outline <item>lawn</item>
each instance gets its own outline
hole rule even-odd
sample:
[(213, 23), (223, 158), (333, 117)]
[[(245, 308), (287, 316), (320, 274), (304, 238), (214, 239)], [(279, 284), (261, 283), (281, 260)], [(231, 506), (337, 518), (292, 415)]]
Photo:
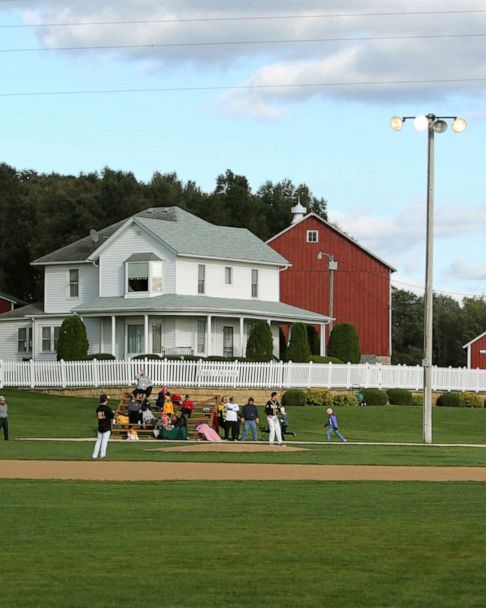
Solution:
[[(421, 442), (422, 408), (406, 406), (385, 406), (387, 407), (343, 408), (336, 410), (342, 431), (349, 440), (347, 445), (306, 446), (309, 451), (297, 453), (259, 454), (188, 454), (146, 451), (154, 447), (168, 447), (174, 445), (163, 442), (132, 444), (111, 442), (108, 457), (118, 460), (151, 460), (253, 462), (372, 464), (477, 465), (486, 466), (486, 448), (445, 448), (425, 446), (410, 447), (378, 446), (359, 446), (352, 443), (362, 441), (385, 442)], [(94, 414), (96, 400), (71, 397), (60, 397), (26, 391), (4, 390), (9, 406), (9, 420), (11, 437), (72, 438), (96, 437), (96, 420)], [(486, 443), (486, 409), (433, 408), (434, 443)], [(86, 459), (90, 456), (91, 445), (84, 443), (32, 442), (3, 442), (0, 438), (0, 458)], [(297, 439), (303, 441), (323, 441), (324, 435), (325, 410), (317, 407), (288, 408), (290, 428), (297, 433)]]
[(486, 499), (486, 485), (469, 483), (269, 482), (186, 482), (140, 483), (1, 481), (0, 488), (2, 551), (2, 607), (7, 608), (108, 608), (126, 605), (131, 608), (254, 607), (263, 604), (271, 608), (352, 607), (463, 608), (483, 607), (486, 594), (486, 523), (483, 516)]

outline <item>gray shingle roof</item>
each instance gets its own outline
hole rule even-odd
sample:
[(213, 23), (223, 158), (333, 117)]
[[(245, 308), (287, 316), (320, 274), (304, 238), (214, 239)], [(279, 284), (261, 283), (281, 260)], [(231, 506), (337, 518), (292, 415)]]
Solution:
[(7, 320), (12, 320), (23, 319), (26, 317), (39, 315), (44, 313), (44, 309), (42, 304), (38, 303), (34, 304), (30, 304), (26, 306), (1, 314), (0, 315), (0, 321)]
[(150, 252), (148, 253), (135, 253), (129, 256), (130, 257), (125, 260), (127, 262), (135, 262), (156, 261), (161, 261), (161, 258), (154, 253)]
[(322, 323), (330, 319), (326, 316), (279, 302), (222, 298), (216, 298), (205, 296), (194, 296), (170, 294), (149, 298), (135, 298), (113, 297), (98, 298), (80, 305), (73, 310), (79, 314), (96, 313), (108, 313), (138, 312), (142, 313), (161, 312), (167, 313), (174, 312), (192, 312), (196, 314), (208, 314), (215, 313), (259, 315), (284, 320), (295, 320)]
[[(220, 259), (248, 261), (279, 265), (288, 265), (288, 261), (247, 229), (215, 225), (205, 221), (178, 207), (154, 208), (147, 209), (133, 216), (137, 224), (144, 228), (154, 236), (165, 243), (178, 255)], [(48, 264), (66, 262), (83, 262), (94, 257), (97, 249), (128, 220), (124, 220), (97, 232), (100, 239), (95, 244), (89, 236), (82, 239), (35, 260), (33, 264)]]

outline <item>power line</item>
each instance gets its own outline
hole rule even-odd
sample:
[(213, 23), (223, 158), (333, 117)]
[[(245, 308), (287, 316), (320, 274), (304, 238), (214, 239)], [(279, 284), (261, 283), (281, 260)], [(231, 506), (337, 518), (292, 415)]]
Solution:
[(437, 79), (415, 80), (381, 81), (332, 82), (289, 84), (245, 85), (227, 85), (180, 87), (140, 88), (118, 89), (102, 89), (80, 90), (52, 91), (12, 92), (6, 92), (0, 93), (0, 97), (56, 96), (71, 95), (110, 94), (139, 93), (178, 92), (214, 91), (233, 90), (257, 90), (290, 88), (288, 89), (307, 88), (377, 86), (398, 86), (419, 84), (434, 85), (432, 84), (471, 83), (475, 83), (486, 82), (486, 78), (468, 78), (464, 79)]
[(126, 49), (161, 48), (200, 47), (204, 46), (259, 45), (293, 44), (310, 43), (351, 42), (386, 41), (420, 39), (441, 39), (464, 38), (481, 38), (486, 37), (486, 33), (462, 33), (457, 34), (417, 35), (370, 36), (356, 37), (344, 37), (301, 39), (293, 39), (242, 41), (217, 41), (174, 43), (127, 44), (60, 47), (50, 47), (12, 48), (10, 49), (0, 48), (0, 53), (19, 53), (65, 51), (105, 50)]
[[(440, 293), (446, 295), (452, 295), (461, 296), (475, 298), (485, 299), (486, 297), (485, 293), (481, 294), (475, 294), (463, 292), (451, 291), (442, 290), (434, 288), (434, 293)], [(422, 285), (413, 284), (401, 281), (396, 279), (392, 279), (392, 283), (395, 283), (420, 290), (422, 293), (424, 290), (424, 286)]]
[[(442, 15), (473, 14), (479, 14), (486, 13), (486, 10), (447, 10), (443, 11), (405, 11), (395, 12), (349, 13), (309, 14), (301, 15), (278, 15), (223, 17), (191, 18), (159, 19), (135, 20), (93, 21), (69, 22), (1, 25), (0, 28), (20, 28), (90, 26), (97, 25), (154, 24), (194, 23), (211, 22), (254, 21), (262, 21), (310, 19), (324, 19), (345, 18), (368, 17)], [(18, 0), (0, 0), (6, 2), (12, 2)]]

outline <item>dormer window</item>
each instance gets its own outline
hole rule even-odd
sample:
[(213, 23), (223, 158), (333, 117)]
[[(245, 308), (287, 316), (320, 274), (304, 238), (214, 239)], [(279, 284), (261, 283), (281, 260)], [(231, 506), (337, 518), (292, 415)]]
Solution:
[(127, 259), (125, 263), (126, 269), (126, 296), (143, 295), (156, 295), (162, 293), (163, 282), (162, 275), (162, 262), (159, 257), (152, 253), (143, 253), (139, 254), (134, 254)]
[(319, 234), (317, 230), (307, 230), (306, 235), (306, 239), (307, 243), (318, 243), (319, 241)]

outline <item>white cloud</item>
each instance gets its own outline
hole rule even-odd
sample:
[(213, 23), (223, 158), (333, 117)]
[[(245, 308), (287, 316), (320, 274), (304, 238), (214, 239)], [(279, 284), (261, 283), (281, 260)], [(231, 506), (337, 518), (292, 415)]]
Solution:
[(486, 281), (486, 264), (478, 265), (472, 264), (468, 261), (464, 259), (456, 259), (451, 264), (448, 271), (454, 278), (466, 279), (472, 281)]

